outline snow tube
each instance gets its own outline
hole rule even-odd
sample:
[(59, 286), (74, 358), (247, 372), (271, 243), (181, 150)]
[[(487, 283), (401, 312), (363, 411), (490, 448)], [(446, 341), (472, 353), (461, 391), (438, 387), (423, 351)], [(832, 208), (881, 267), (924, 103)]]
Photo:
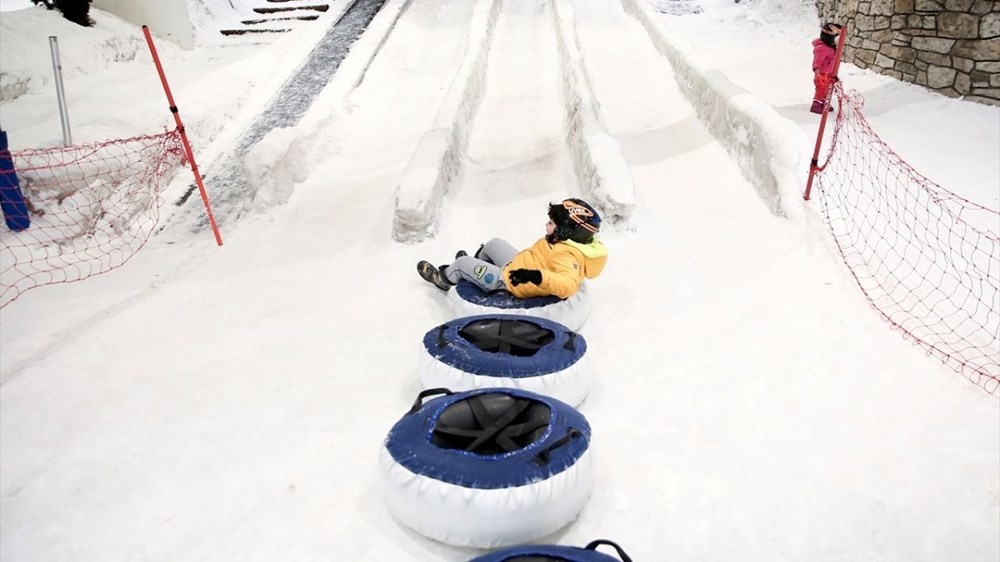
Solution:
[(465, 280), (461, 280), (448, 294), (451, 300), (455, 317), (494, 313), (511, 313), (522, 314), (551, 320), (559, 323), (574, 331), (579, 331), (589, 316), (591, 308), (591, 302), (586, 290), (586, 283), (582, 284), (579, 291), (569, 299), (560, 299), (554, 296), (523, 299), (514, 298), (508, 291), (498, 291), (487, 293), (477, 286)]
[[(379, 454), (380, 478), (389, 511), (400, 523), (430, 538), (456, 546), (493, 548), (526, 542), (554, 533), (577, 518), (593, 488), (594, 466), (589, 448), (591, 429), (583, 414), (553, 398), (517, 389), (501, 388), (452, 393), (449, 389), (429, 389), (420, 393), (410, 411), (392, 427)], [(424, 403), (424, 398), (440, 395)]]
[(584, 338), (553, 321), (524, 315), (491, 314), (459, 318), (432, 329), (424, 335), (421, 362), (421, 378), (424, 388), (444, 387), (454, 390), (471, 390), (479, 388), (511, 387), (547, 395), (577, 407), (588, 395), (590, 380), (585, 358), (587, 346)]
[[(590, 542), (585, 548), (550, 545), (527, 545), (514, 547), (476, 557), (468, 562), (505, 562), (509, 561), (556, 562), (632, 562), (630, 558), (619, 545), (611, 541), (601, 539)], [(596, 548), (601, 545), (609, 545), (615, 549), (620, 558), (615, 558), (596, 551)]]

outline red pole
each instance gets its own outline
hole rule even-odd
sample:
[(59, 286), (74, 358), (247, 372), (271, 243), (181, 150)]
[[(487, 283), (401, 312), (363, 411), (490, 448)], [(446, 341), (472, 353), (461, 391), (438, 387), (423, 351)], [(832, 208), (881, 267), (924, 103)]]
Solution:
[[(810, 164), (809, 174), (805, 191), (803, 196), (804, 200), (810, 201), (811, 189), (815, 173), (819, 170), (818, 161), (823, 136), (825, 129), (827, 118), (830, 112), (825, 110), (826, 108), (830, 107), (830, 101), (833, 91), (832, 84), (827, 93), (816, 141), (813, 155)], [(837, 80), (839, 67), (846, 40), (847, 25), (841, 28), (832, 76)]]
[(200, 174), (177, 107), (174, 101), (148, 27), (143, 24), (142, 29), (144, 34), (166, 95), (170, 110), (174, 117), (177, 128), (180, 134), (185, 152), (195, 178), (196, 183), (205, 206), (207, 215), (218, 246), (223, 245), (222, 238), (210, 206), (208, 195)]

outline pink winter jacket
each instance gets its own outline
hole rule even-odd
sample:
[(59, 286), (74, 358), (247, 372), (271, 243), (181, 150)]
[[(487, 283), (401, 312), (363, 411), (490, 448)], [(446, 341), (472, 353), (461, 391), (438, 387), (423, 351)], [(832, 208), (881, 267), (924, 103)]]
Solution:
[(818, 38), (812, 41), (814, 56), (812, 66), (813, 71), (825, 74), (833, 73), (836, 54), (836, 50), (826, 45)]

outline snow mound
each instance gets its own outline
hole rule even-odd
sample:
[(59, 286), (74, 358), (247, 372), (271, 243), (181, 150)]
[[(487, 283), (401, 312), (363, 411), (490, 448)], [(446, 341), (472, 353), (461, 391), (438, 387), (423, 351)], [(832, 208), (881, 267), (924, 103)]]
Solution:
[(9, 101), (50, 86), (54, 79), (54, 75), (49, 36), (56, 36), (63, 80), (97, 74), (117, 65), (134, 61), (137, 55), (146, 50), (142, 36), (136, 33), (134, 26), (103, 11), (91, 9), (90, 14), (95, 23), (94, 27), (82, 27), (63, 18), (60, 12), (39, 7), (13, 11), (5, 11), (0, 19), (0, 102)]

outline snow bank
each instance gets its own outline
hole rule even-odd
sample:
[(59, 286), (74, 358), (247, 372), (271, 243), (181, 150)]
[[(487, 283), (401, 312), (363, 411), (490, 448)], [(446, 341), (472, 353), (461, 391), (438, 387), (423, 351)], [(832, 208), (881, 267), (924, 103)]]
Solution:
[(94, 8), (104, 10), (138, 26), (146, 25), (159, 36), (174, 43), (184, 49), (190, 49), (194, 47), (194, 35), (189, 15), (187, 2), (171, 2), (160, 0), (91, 0)]
[(49, 41), (50, 36), (56, 36), (63, 79), (68, 81), (83, 76), (95, 75), (117, 65), (134, 61), (137, 56), (148, 52), (141, 34), (137, 34), (133, 26), (110, 14), (94, 9), (90, 13), (95, 22), (94, 27), (83, 27), (64, 19), (59, 11), (39, 6), (15, 11), (5, 11), (0, 19), (0, 103), (49, 88), (54, 92), (54, 73)]

